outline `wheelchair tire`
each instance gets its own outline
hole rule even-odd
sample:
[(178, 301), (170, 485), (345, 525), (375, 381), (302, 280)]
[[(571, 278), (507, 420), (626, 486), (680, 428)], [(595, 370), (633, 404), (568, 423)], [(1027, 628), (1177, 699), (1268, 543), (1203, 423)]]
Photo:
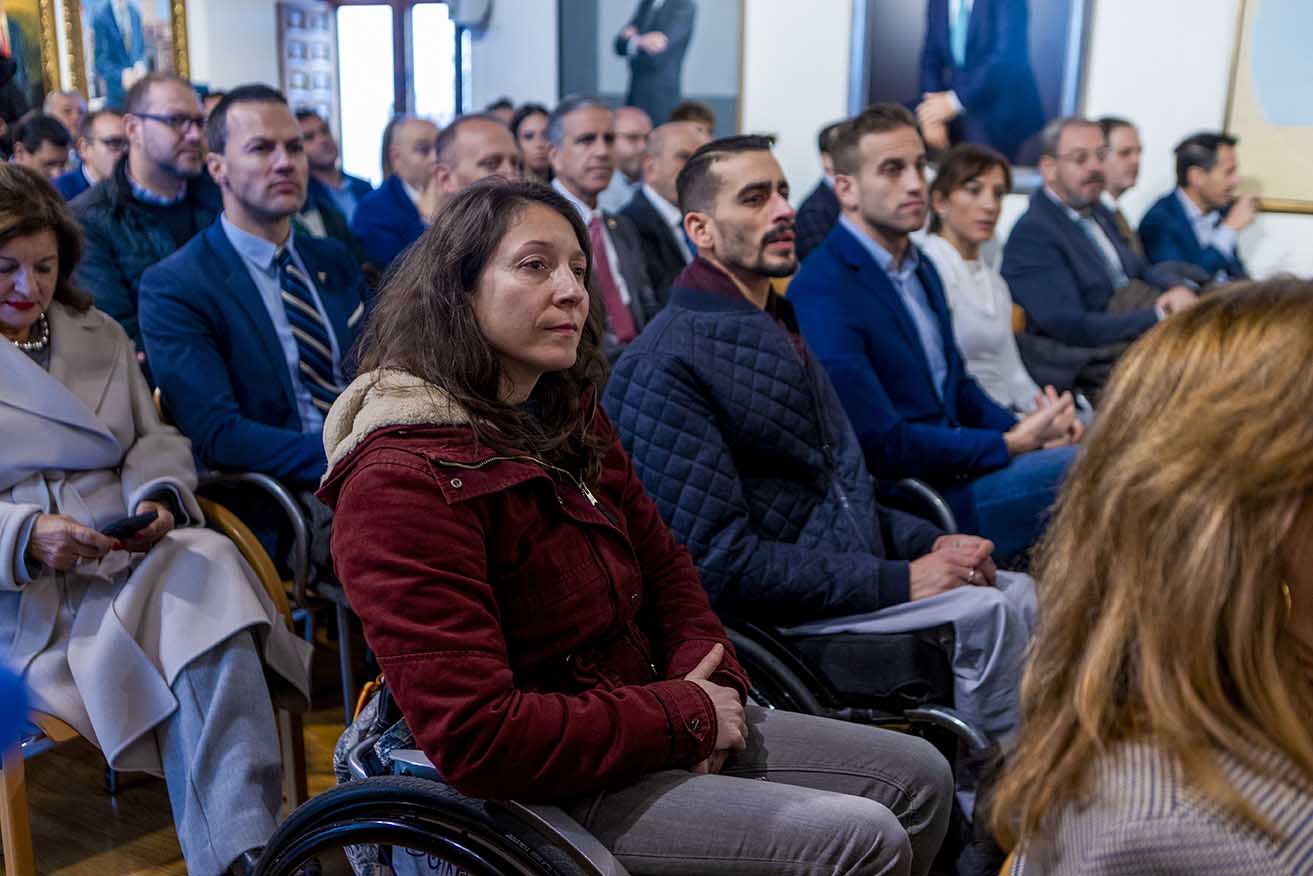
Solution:
[(316, 871), (313, 864), (320, 853), (349, 846), (377, 844), (414, 850), (450, 862), (472, 876), (499, 876), (506, 873), (527, 876), (587, 876), (587, 872), (566, 852), (527, 826), (491, 809), (485, 802), (463, 796), (442, 781), (402, 776), (377, 776), (340, 785), (309, 800), (290, 815), (274, 833), (255, 872), (256, 876), (293, 876)]

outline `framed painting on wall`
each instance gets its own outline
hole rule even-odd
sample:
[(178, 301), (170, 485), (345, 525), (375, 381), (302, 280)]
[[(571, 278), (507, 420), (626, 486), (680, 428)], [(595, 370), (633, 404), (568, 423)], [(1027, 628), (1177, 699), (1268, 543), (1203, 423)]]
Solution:
[(126, 92), (134, 82), (150, 72), (170, 72), (189, 79), (186, 9), (186, 0), (64, 0), (66, 26), (73, 37), (69, 42), (72, 59), (72, 86), (85, 93), (90, 108), (121, 107)]
[(999, 150), (1015, 165), (1034, 166), (1039, 158), (1039, 132), (1049, 119), (1076, 113), (1080, 102), (1090, 0), (854, 0), (854, 65), (850, 109), (854, 114), (870, 103), (888, 101), (916, 110), (926, 95), (954, 95), (956, 115), (947, 123), (947, 142), (980, 142)]
[(1237, 153), (1246, 178), (1243, 186), (1261, 195), (1264, 211), (1313, 213), (1313, 104), (1307, 99), (1307, 84), (1313, 76), (1313, 54), (1308, 51), (1307, 38), (1313, 31), (1313, 5), (1304, 0), (1241, 0), (1225, 130), (1238, 138)]
[(599, 96), (613, 106), (634, 105), (646, 110), (655, 125), (664, 123), (674, 107), (684, 101), (698, 101), (710, 109), (715, 117), (715, 137), (736, 133), (740, 126), (741, 64), (744, 14), (742, 0), (583, 0), (560, 0), (558, 7), (559, 94), (585, 93)]
[(56, 44), (56, 20), (54, 0), (0, 0), (0, 117), (10, 124), (29, 109), (41, 106), (46, 92), (59, 87), (59, 68)]

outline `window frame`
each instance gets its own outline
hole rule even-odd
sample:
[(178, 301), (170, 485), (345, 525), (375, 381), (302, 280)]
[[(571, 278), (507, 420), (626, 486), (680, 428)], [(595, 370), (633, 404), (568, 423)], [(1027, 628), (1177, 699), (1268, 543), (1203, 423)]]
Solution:
[[(334, 13), (342, 6), (389, 6), (392, 10), (392, 38), (394, 78), (393, 89), (395, 112), (399, 114), (410, 112), (414, 104), (414, 86), (413, 39), (410, 13), (414, 6), (448, 2), (445, 0), (330, 0)], [(464, 104), (464, 26), (456, 23), (455, 30), (454, 78), (456, 115), (460, 115), (468, 109)]]

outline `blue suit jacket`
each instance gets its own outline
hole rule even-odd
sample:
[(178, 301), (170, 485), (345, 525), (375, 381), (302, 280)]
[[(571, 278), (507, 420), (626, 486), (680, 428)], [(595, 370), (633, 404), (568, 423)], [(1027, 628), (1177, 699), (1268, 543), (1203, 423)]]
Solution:
[(53, 185), (65, 201), (70, 201), (91, 187), (81, 167), (77, 167), (60, 175), (52, 180)]
[(128, 15), (131, 25), (131, 49), (127, 45), (109, 1), (105, 0), (95, 11), (92, 22), (94, 45), (94, 73), (104, 80), (108, 106), (121, 108), (126, 94), (121, 81), (122, 71), (145, 58), (145, 41), (140, 12), (133, 3), (128, 5)]
[[(139, 317), (142, 334), (158, 385), (178, 428), (192, 441), (195, 454), (203, 468), (261, 472), (299, 486), (314, 486), (327, 467), (321, 436), (303, 433), (290, 375), (271, 319), (243, 260), (229, 242), (221, 223), (216, 222), (178, 251), (144, 273), (140, 284)], [(336, 241), (297, 235), (296, 248), (313, 279), (340, 349), (345, 353), (352, 347), (364, 313), (362, 277), (351, 256)]]
[(941, 281), (929, 259), (922, 254), (917, 274), (938, 320), (948, 370), (942, 399), (936, 391), (923, 348), (910, 314), (886, 273), (847, 228), (840, 223), (806, 261), (789, 285), (788, 295), (803, 334), (828, 373), (851, 420), (872, 471), (880, 478), (918, 477), (939, 486), (962, 520), (976, 518), (965, 480), (1007, 465), (1011, 459), (1001, 434), (1017, 423), (1015, 417), (990, 399), (968, 374), (955, 341)]
[(1229, 256), (1212, 246), (1204, 248), (1199, 243), (1189, 218), (1174, 189), (1156, 202), (1141, 220), (1139, 232), (1149, 259), (1155, 263), (1168, 262), (1185, 262), (1199, 266), (1211, 277), (1221, 274), (1232, 280), (1245, 279), (1248, 274), (1238, 255)]
[(976, 0), (970, 14), (964, 66), (957, 68), (951, 51), (950, 0), (929, 0), (927, 7), (927, 29), (921, 57), (920, 88), (922, 92), (954, 91), (965, 108), (964, 116), (956, 124), (958, 136), (972, 142), (988, 143), (1015, 161), (1018, 148), (1044, 125), (1045, 117), (1035, 76), (1030, 62), (1027, 0)]
[(368, 260), (384, 270), (403, 251), (422, 235), (426, 228), (415, 205), (407, 194), (399, 177), (392, 175), (377, 189), (361, 198), (351, 225), (352, 232), (359, 241)]

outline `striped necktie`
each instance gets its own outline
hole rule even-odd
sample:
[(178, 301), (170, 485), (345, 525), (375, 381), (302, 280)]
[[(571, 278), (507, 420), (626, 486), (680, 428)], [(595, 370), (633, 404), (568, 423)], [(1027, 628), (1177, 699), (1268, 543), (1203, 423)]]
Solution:
[(309, 281), (293, 260), (290, 249), (283, 247), (276, 255), (282, 301), (298, 349), (300, 378), (314, 405), (326, 414), (342, 390), (335, 377), (331, 342), (326, 325), (316, 305)]

